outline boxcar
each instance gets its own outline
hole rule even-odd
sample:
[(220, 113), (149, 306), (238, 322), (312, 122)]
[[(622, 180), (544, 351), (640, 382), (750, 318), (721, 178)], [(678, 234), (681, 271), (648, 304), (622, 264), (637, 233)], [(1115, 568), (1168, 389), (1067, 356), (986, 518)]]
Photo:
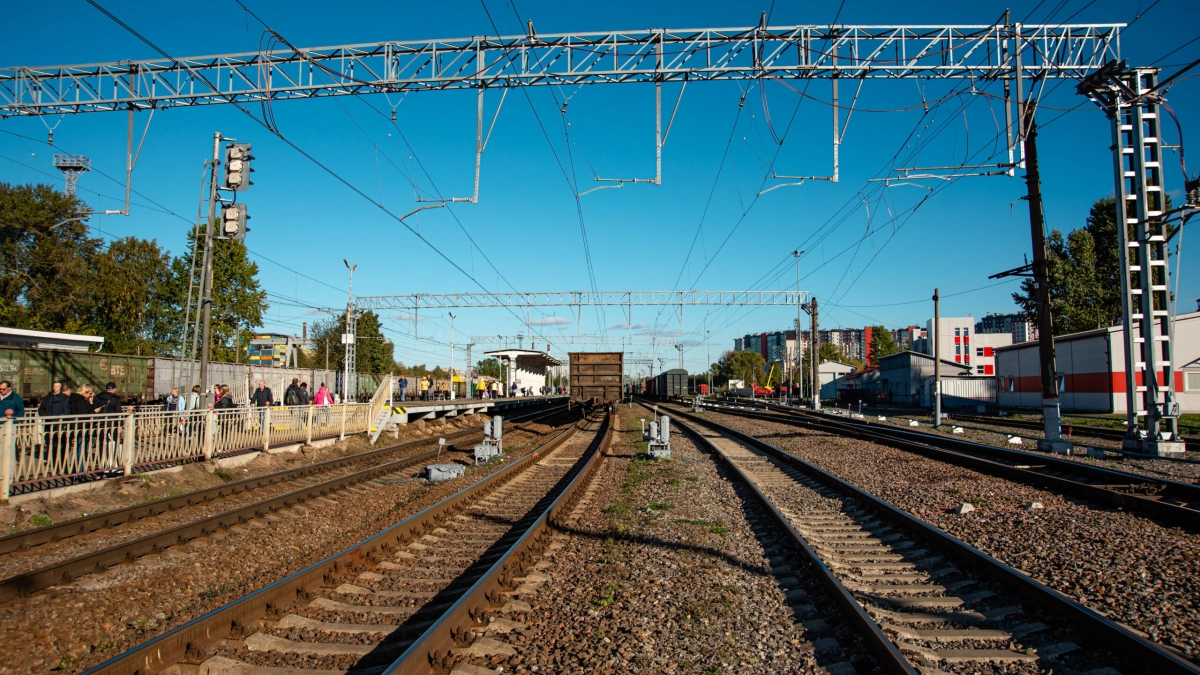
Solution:
[(107, 382), (112, 381), (117, 385), (117, 393), (123, 400), (148, 400), (154, 398), (154, 376), (153, 359), (148, 357), (128, 356), (94, 352), (84, 352), (18, 347), (0, 347), (0, 377), (12, 381), (14, 389), (28, 401), (36, 401), (49, 392), (53, 381), (58, 380), (75, 387), (88, 382), (102, 392)]
[(660, 399), (679, 398), (685, 396), (688, 392), (688, 372), (684, 369), (670, 369), (646, 381), (647, 386), (646, 390), (647, 396)]
[(568, 356), (571, 400), (592, 405), (602, 404), (619, 400), (622, 392), (623, 368), (623, 352), (570, 352)]

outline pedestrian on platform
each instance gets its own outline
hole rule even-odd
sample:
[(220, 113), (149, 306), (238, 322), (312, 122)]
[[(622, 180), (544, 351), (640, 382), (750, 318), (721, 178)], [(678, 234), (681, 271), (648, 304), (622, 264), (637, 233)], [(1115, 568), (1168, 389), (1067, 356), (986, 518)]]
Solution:
[(420, 392), (422, 401), (429, 401), (429, 389), (430, 383), (428, 377), (422, 377), (419, 382)]
[(476, 390), (478, 398), (483, 399), (487, 399), (487, 385), (486, 381), (481, 378), (477, 381), (476, 386)]
[(39, 405), (38, 414), (41, 417), (47, 417), (64, 415), (68, 413), (69, 407), (68, 397), (62, 393), (63, 382), (56, 380), (52, 384), (52, 391), (43, 397)]
[(285, 406), (290, 406), (299, 405), (299, 378), (293, 378), (292, 383), (286, 388), (283, 402)]
[(408, 382), (407, 377), (403, 376), (399, 378), (399, 383), (400, 401), (403, 402), (406, 400), (406, 391), (408, 386)]
[(312, 396), (309, 390), (307, 382), (303, 382), (300, 386), (300, 405), (310, 405), (312, 401)]
[(122, 412), (123, 408), (120, 399), (115, 392), (116, 388), (115, 382), (107, 382), (105, 391), (97, 395), (93, 401), (96, 414), (116, 414)]
[[(259, 427), (261, 430), (265, 416), (266, 409), (275, 403), (271, 389), (267, 387), (264, 380), (259, 380), (257, 388), (250, 397), (250, 405), (258, 409)], [(221, 390), (221, 397), (223, 400), (225, 394), (228, 390), (228, 386), (222, 385)]]
[(324, 426), (328, 424), (329, 414), (329, 408), (333, 402), (333, 398), (327, 388), (325, 383), (321, 383), (319, 388), (314, 397), (314, 403), (319, 409), (319, 426)]
[(514, 398), (516, 397), (518, 388), (516, 383), (514, 382), (513, 382), (510, 387), (510, 396)]
[[(219, 399), (215, 405), (215, 409), (231, 409), (236, 408), (228, 385), (220, 385), (217, 389)], [(259, 381), (260, 389), (265, 388), (265, 382)], [(269, 395), (270, 390), (266, 389)]]
[(25, 405), (21, 396), (13, 390), (11, 381), (7, 380), (0, 380), (0, 410), (6, 418), (22, 418), (25, 413)]

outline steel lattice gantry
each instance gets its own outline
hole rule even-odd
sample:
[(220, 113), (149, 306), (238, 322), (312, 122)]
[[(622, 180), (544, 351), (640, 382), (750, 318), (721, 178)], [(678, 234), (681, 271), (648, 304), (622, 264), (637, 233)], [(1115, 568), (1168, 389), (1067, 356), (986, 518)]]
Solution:
[[(1162, 160), (1161, 92), (1157, 91), (1158, 69), (1129, 69), (1115, 62), (1082, 82), (1077, 89), (1097, 102), (1110, 118), (1112, 126), (1121, 284), (1127, 416), (1130, 433), (1123, 445), (1128, 450), (1152, 454), (1184, 453), (1185, 447), (1178, 435), (1178, 405), (1175, 400), (1175, 372), (1167, 243), (1168, 233), (1164, 216), (1167, 210)], [(1138, 418), (1144, 416), (1145, 424), (1139, 428)]]
[(1021, 80), (1025, 78), (1081, 79), (1104, 64), (1120, 58), (1119, 37), (1122, 24), (1025, 25), (1013, 24), (938, 26), (763, 26), (716, 29), (666, 29), (388, 42), (191, 57), (43, 67), (14, 66), (0, 69), (0, 116), (42, 115), (214, 104), (267, 102), (328, 96), (423, 90), (507, 88), (520, 86), (788, 78), (832, 78)]
[(360, 296), (355, 298), (354, 306), (362, 310), (397, 310), (412, 311), (428, 309), (519, 307), (565, 306), (675, 306), (716, 305), (759, 306), (795, 306), (807, 300), (807, 292), (789, 291), (719, 291), (684, 290), (680, 291), (580, 291), (554, 292), (420, 294), (381, 296)]

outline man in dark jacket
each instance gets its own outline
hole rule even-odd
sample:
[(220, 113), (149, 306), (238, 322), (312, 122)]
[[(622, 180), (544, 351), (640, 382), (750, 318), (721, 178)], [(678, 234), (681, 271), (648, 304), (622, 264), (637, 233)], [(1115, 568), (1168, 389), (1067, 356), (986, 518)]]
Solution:
[(294, 378), (292, 382), (285, 391), (284, 405), (290, 406), (301, 405), (299, 387), (299, 378)]
[(274, 405), (273, 393), (269, 387), (266, 387), (265, 381), (259, 380), (257, 389), (250, 395), (250, 405), (254, 407), (258, 408), (259, 422), (259, 426), (261, 429), (264, 419), (266, 407)]
[(116, 386), (115, 382), (108, 382), (106, 385), (106, 390), (95, 397), (93, 404), (94, 409), (97, 414), (113, 414), (122, 412), (122, 407), (120, 399), (115, 392)]
[(12, 383), (8, 380), (0, 380), (0, 413), (3, 417), (22, 418), (25, 412), (25, 406), (22, 397), (16, 392), (12, 390)]
[(52, 391), (45, 396), (41, 401), (39, 405), (38, 412), (39, 416), (44, 417), (66, 415), (69, 411), (69, 398), (62, 391), (63, 386), (62, 382), (57, 380), (52, 383)]

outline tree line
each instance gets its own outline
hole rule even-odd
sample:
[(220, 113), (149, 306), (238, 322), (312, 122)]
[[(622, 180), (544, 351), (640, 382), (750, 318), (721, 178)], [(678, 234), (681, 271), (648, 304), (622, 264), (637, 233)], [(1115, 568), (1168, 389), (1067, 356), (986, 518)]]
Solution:
[[(79, 221), (65, 222), (86, 210), (84, 203), (47, 185), (15, 185), (0, 182), (0, 325), (16, 328), (97, 335), (105, 338), (104, 351), (136, 355), (180, 356), (190, 351), (190, 343), (184, 348), (189, 281), (194, 298), (200, 275), (199, 264), (193, 266), (194, 234), (189, 231), (185, 253), (175, 258), (154, 240), (129, 236), (108, 242), (90, 235), (88, 225)], [(233, 360), (235, 344), (244, 343), (267, 309), (266, 293), (258, 286), (258, 265), (249, 260), (242, 242), (216, 241), (214, 253), (214, 284), (211, 323), (213, 359)]]

